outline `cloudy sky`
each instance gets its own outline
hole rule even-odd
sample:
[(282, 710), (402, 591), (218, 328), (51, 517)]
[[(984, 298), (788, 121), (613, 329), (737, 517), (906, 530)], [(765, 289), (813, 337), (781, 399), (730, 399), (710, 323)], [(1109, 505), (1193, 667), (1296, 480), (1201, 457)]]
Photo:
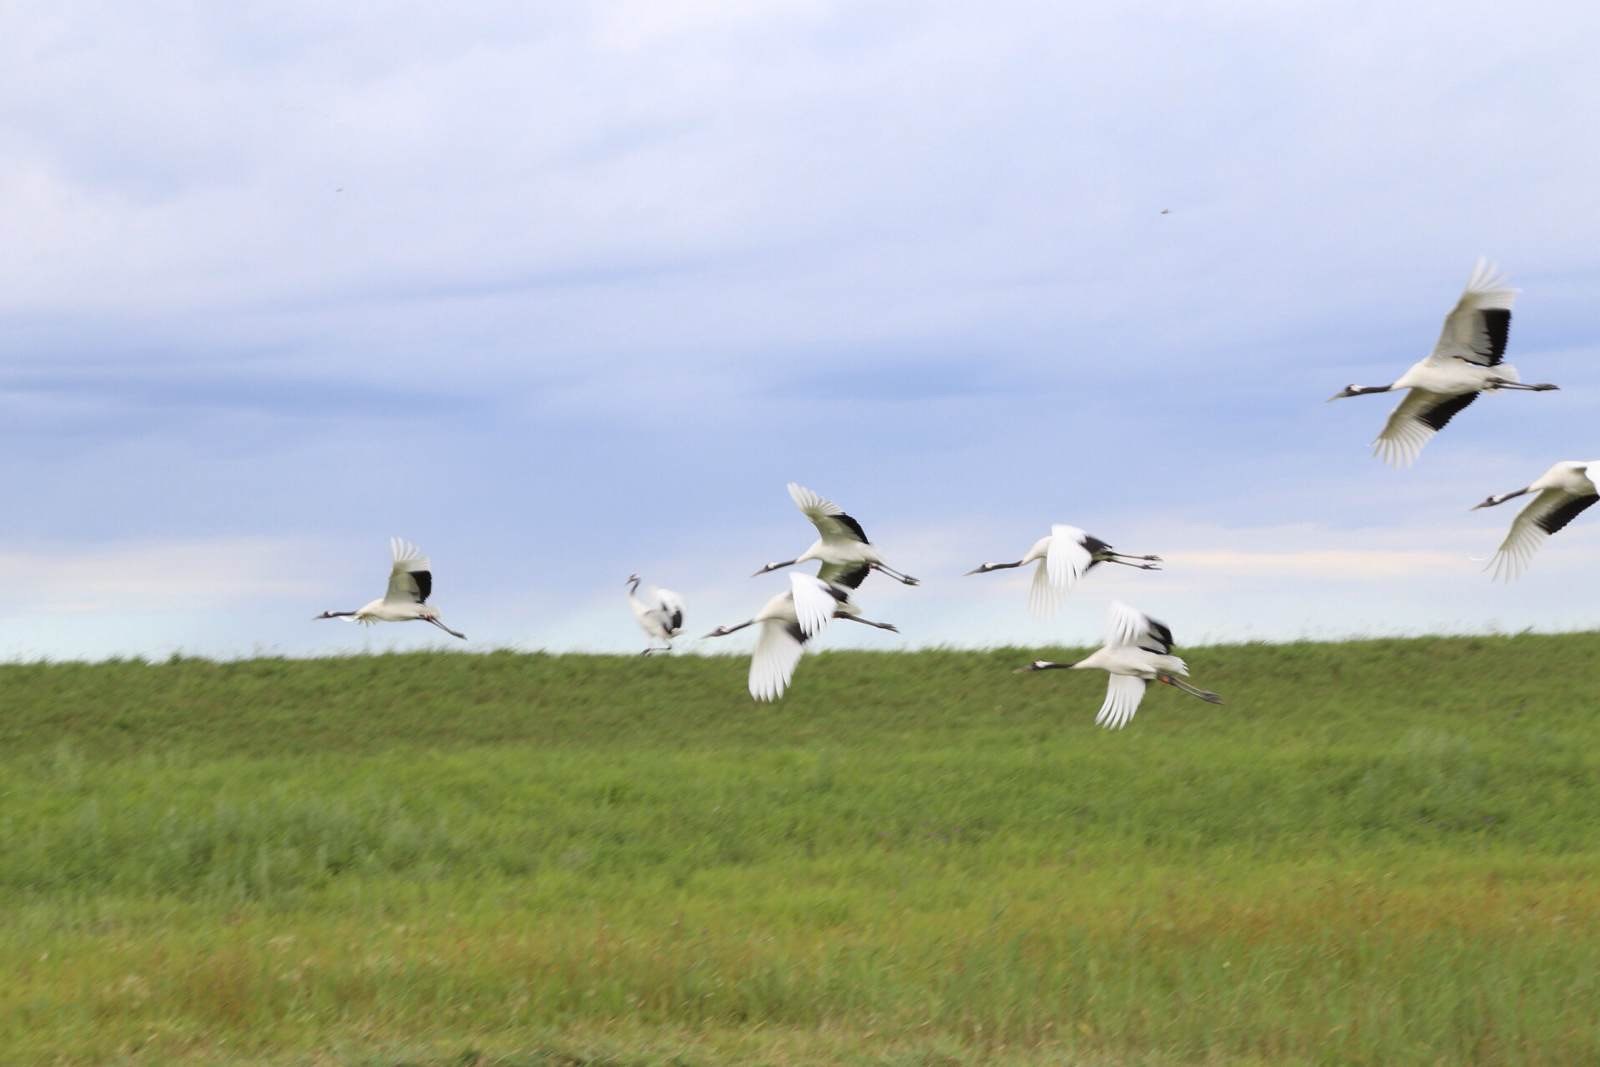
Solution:
[[(423, 625), (359, 628), (309, 618), (380, 594), (391, 533), (412, 538), (433, 556), (439, 610), (478, 647), (640, 648), (622, 588), (633, 569), (686, 595), (693, 633), (745, 618), (784, 582), (749, 572), (805, 548), (812, 533), (783, 490), (792, 478), (842, 502), (921, 589), (869, 581), (861, 601), (904, 633), (830, 633), (832, 646), (1088, 642), (1113, 596), (1168, 619), (1181, 641), (1593, 626), (1600, 523), (1585, 516), (1545, 547), (1526, 579), (1499, 586), (1480, 573), (1512, 515), (1469, 505), (1533, 479), (1555, 460), (1600, 455), (1600, 81), (1591, 62), (1600, 9), (1587, 5), (1216, 2), (1104, 4), (662, 0), (573, 3), (133, 5), (0, 0), (0, 658), (300, 654), (437, 645), (450, 639)], [(1405, 472), (1369, 456), (1390, 399), (1323, 400), (1348, 382), (1387, 382), (1424, 354), (1479, 254), (1491, 255), (1521, 288), (1509, 353), (1526, 378), (1561, 382), (1561, 393), (1496, 396), (1466, 412)], [(960, 576), (977, 562), (1017, 557), (1056, 520), (1085, 526), (1123, 549), (1165, 556), (1165, 573), (1096, 573), (1052, 624), (1026, 615), (1024, 575)]]

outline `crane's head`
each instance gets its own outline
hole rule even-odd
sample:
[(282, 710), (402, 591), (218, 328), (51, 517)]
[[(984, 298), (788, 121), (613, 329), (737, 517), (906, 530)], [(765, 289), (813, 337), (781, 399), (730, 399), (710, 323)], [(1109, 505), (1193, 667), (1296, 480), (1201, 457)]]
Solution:
[(637, 585), (641, 580), (640, 576), (636, 573), (631, 573), (625, 581), (625, 585)]
[(1337, 399), (1350, 397), (1358, 395), (1357, 386), (1352, 383), (1339, 392), (1328, 398), (1328, 402)]

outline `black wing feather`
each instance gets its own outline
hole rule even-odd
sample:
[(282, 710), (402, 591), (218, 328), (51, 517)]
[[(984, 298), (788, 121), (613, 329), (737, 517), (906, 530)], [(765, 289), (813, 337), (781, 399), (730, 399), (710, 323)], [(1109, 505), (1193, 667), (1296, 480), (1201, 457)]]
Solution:
[(429, 570), (409, 572), (417, 584), (417, 603), (425, 603), (431, 592), (432, 578)]
[(1535, 524), (1547, 534), (1554, 534), (1563, 528), (1585, 510), (1600, 500), (1600, 496), (1589, 495), (1570, 499), (1557, 508), (1535, 520)]
[(1474, 402), (1479, 394), (1475, 392), (1450, 397), (1416, 416), (1417, 420), (1437, 431), (1442, 430), (1456, 414)]
[(855, 537), (862, 543), (870, 543), (868, 538), (859, 522), (847, 514), (841, 514), (830, 516), (848, 528)]
[(1166, 624), (1150, 619), (1148, 623), (1151, 636), (1159, 647), (1155, 648), (1141, 647), (1158, 654), (1170, 654), (1174, 644), (1172, 632)]
[(850, 589), (858, 589), (871, 572), (870, 564), (862, 564), (855, 568), (841, 572), (832, 579), (834, 584)]
[(1476, 349), (1477, 354), (1485, 358), (1488, 366), (1497, 366), (1502, 362), (1508, 339), (1511, 314), (1510, 309), (1494, 308), (1480, 309), (1481, 321), (1487, 336), (1488, 350)]

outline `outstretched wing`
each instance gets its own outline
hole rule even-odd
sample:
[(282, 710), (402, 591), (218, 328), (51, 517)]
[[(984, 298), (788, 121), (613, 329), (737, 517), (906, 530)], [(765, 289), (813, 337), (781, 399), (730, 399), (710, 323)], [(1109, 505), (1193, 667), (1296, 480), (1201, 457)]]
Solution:
[(845, 513), (841, 507), (797, 483), (790, 482), (787, 487), (789, 494), (797, 506), (816, 527), (825, 540), (846, 540), (868, 543), (868, 539), (861, 525), (853, 518)]
[(680, 595), (668, 589), (658, 588), (655, 594), (658, 607), (659, 617), (669, 637), (674, 636), (681, 631), (684, 621), (684, 603)]
[(431, 593), (432, 582), (430, 561), (415, 545), (400, 538), (391, 538), (391, 546), (393, 563), (384, 602), (396, 604), (423, 604)]
[(1446, 317), (1441, 334), (1429, 358), (1437, 362), (1453, 359), (1461, 359), (1482, 366), (1497, 366), (1502, 362), (1508, 337), (1512, 306), (1519, 291), (1484, 258), (1480, 258), (1459, 301)]
[(818, 578), (804, 574), (791, 574), (790, 579), (797, 623), (802, 633), (808, 638), (817, 635), (829, 623), (839, 602), (839, 596), (824, 582)]
[(1174, 644), (1172, 632), (1168, 626), (1119, 601), (1110, 605), (1105, 642), (1108, 647), (1136, 647), (1158, 654), (1170, 654)]
[(781, 697), (791, 680), (802, 653), (807, 637), (794, 622), (784, 619), (768, 619), (761, 622), (758, 640), (752, 655), (748, 684), (749, 692), (754, 699), (761, 701), (772, 701)]
[(1109, 676), (1106, 698), (1095, 719), (1096, 724), (1109, 729), (1119, 729), (1125, 727), (1138, 709), (1146, 688), (1145, 680), (1134, 676), (1113, 674)]
[(1477, 392), (1449, 395), (1412, 387), (1406, 397), (1392, 412), (1383, 430), (1373, 444), (1374, 452), (1392, 466), (1403, 468), (1409, 466), (1432, 437), (1447, 425), (1452, 418), (1477, 398)]
[(1081, 529), (1066, 524), (1054, 524), (1052, 528), (1052, 534), (1046, 558), (1050, 582), (1064, 592), (1084, 575), (1093, 562), (1092, 552), (1085, 546), (1089, 536)]
[(1515, 518), (1508, 533), (1490, 563), (1496, 579), (1512, 580), (1524, 571), (1537, 548), (1600, 498), (1595, 495), (1578, 496), (1560, 489), (1546, 489), (1537, 495)]

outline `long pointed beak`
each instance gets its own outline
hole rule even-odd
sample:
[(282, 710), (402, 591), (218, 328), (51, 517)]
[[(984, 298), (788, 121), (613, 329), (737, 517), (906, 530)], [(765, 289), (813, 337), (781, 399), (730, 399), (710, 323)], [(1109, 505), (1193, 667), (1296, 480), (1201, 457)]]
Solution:
[(963, 576), (968, 576), (979, 573), (984, 573), (987, 565), (979, 565), (979, 566), (967, 572), (965, 572)]

